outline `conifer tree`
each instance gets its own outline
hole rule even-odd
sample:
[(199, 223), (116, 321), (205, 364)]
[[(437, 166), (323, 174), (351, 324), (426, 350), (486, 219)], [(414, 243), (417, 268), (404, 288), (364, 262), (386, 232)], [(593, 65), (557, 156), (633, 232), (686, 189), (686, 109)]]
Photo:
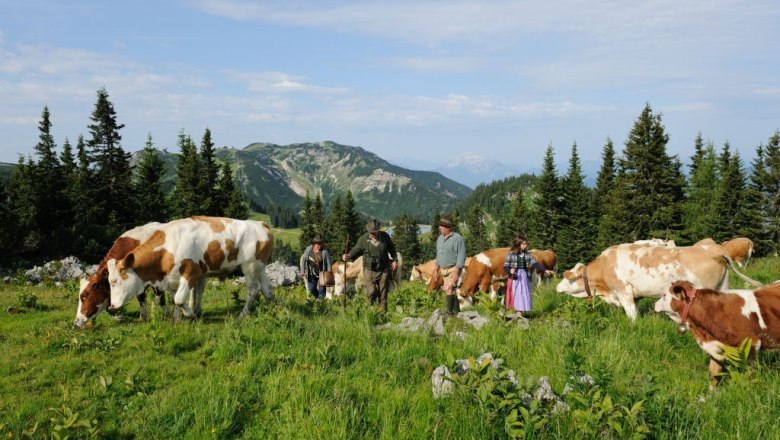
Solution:
[(2, 261), (3, 256), (10, 256), (15, 248), (17, 231), (15, 230), (16, 224), (9, 202), (10, 197), (7, 192), (4, 182), (0, 178), (0, 264)]
[(591, 210), (592, 204), (590, 191), (585, 185), (576, 143), (572, 147), (567, 175), (561, 181), (562, 194), (561, 215), (558, 225), (557, 246), (555, 247), (558, 259), (558, 264), (566, 268), (572, 267), (578, 262), (586, 262), (599, 253), (594, 250), (595, 227), (592, 220), (594, 216)]
[(66, 218), (67, 205), (64, 192), (66, 185), (61, 166), (56, 151), (56, 146), (51, 131), (52, 124), (48, 107), (44, 107), (39, 124), (39, 141), (35, 147), (36, 154), (38, 161), (33, 167), (35, 177), (34, 186), (34, 194), (35, 228), (46, 243), (46, 250), (50, 256), (57, 256), (64, 251), (68, 240), (64, 233), (66, 226), (63, 222)]
[(37, 173), (36, 166), (30, 157), (26, 159), (20, 155), (17, 165), (11, 173), (9, 181), (9, 200), (10, 210), (17, 226), (18, 253), (21, 254), (38, 250), (42, 243), (43, 238), (36, 224), (37, 213), (36, 186)]
[(535, 194), (529, 227), (529, 240), (535, 247), (543, 249), (554, 248), (557, 241), (557, 231), (559, 220), (561, 203), (560, 186), (555, 164), (552, 144), (548, 144), (544, 158), (542, 172), (535, 184)]
[(235, 183), (232, 170), (228, 162), (224, 162), (222, 168), (218, 182), (217, 200), (226, 200), (223, 211), (217, 205), (217, 215), (224, 215), (225, 217), (243, 220), (249, 218), (249, 209), (242, 192)]
[(336, 194), (331, 205), (330, 213), (328, 215), (326, 231), (328, 236), (321, 237), (329, 248), (335, 248), (339, 249), (343, 248), (347, 235), (347, 230), (349, 226), (349, 220), (344, 206), (343, 206), (340, 194)]
[(625, 145), (624, 156), (619, 162), (619, 171), (615, 189), (609, 198), (613, 203), (617, 202), (620, 206), (609, 206), (611, 222), (628, 226), (628, 231), (619, 231), (616, 237), (627, 242), (649, 237), (676, 238), (682, 227), (681, 220), (682, 204), (684, 196), (683, 190), (685, 181), (679, 159), (668, 155), (666, 149), (668, 139), (660, 115), (654, 115), (651, 106), (647, 104), (631, 130)]
[(738, 235), (750, 238), (754, 243), (754, 256), (765, 256), (772, 247), (767, 227), (770, 223), (768, 215), (768, 206), (767, 191), (765, 185), (767, 181), (767, 169), (765, 161), (765, 153), (763, 143), (756, 148), (756, 156), (751, 165), (752, 170), (745, 192), (745, 200), (740, 214), (744, 219), (744, 226)]
[[(344, 205), (346, 224), (346, 229), (349, 239), (349, 245), (353, 247), (360, 235), (362, 235), (365, 222), (363, 218), (357, 210), (355, 200), (352, 191), (348, 190), (345, 196)], [(343, 242), (333, 243), (333, 246), (343, 246)], [(339, 252), (343, 252), (345, 249), (336, 248)]]
[(162, 184), (165, 172), (164, 162), (160, 158), (153, 142), (152, 135), (148, 134), (147, 141), (136, 168), (134, 182), (134, 190), (138, 204), (136, 211), (136, 220), (139, 225), (154, 221), (163, 222), (168, 221), (168, 206)]
[(393, 241), (398, 252), (402, 254), (404, 271), (401, 277), (406, 277), (409, 272), (406, 268), (410, 268), (415, 264), (419, 264), (422, 260), (422, 250), (419, 239), (419, 226), (408, 214), (404, 213), (395, 219), (393, 223)]
[(438, 224), (441, 218), (441, 214), (438, 209), (434, 213), (431, 221), (430, 240), (427, 244), (423, 246), (423, 251), (425, 261), (435, 258), (436, 254), (436, 244), (439, 234)]
[(89, 150), (90, 160), (95, 166), (95, 178), (93, 183), (97, 185), (93, 194), (99, 197), (100, 202), (96, 203), (99, 213), (98, 219), (105, 227), (101, 243), (107, 248), (116, 237), (133, 225), (134, 220), (133, 203), (127, 203), (127, 199), (132, 196), (132, 176), (130, 162), (130, 154), (125, 152), (121, 145), (121, 136), (118, 132), (125, 126), (117, 123), (117, 116), (105, 87), (97, 91), (97, 100), (93, 111), (90, 117), (92, 123), (88, 125), (90, 137), (87, 143)]
[(712, 237), (717, 217), (717, 204), (712, 202), (717, 201), (718, 188), (720, 188), (718, 164), (713, 144), (709, 142), (704, 146), (700, 133), (696, 140), (696, 153), (691, 157), (690, 174), (687, 184), (687, 198), (683, 205), (683, 218), (684, 230), (682, 235), (684, 243), (691, 244), (705, 238)]
[(309, 245), (316, 234), (316, 228), (313, 207), (314, 202), (307, 190), (303, 203), (303, 208), (301, 214), (301, 232), (299, 238), (299, 247), (303, 250)]
[(715, 204), (717, 215), (712, 238), (720, 242), (737, 237), (744, 225), (743, 218), (738, 214), (742, 212), (742, 206), (745, 196), (745, 180), (742, 162), (737, 151), (732, 157), (729, 146), (727, 142), (723, 148), (723, 152), (721, 166), (723, 166), (722, 175), (722, 183), (719, 188)]
[(766, 252), (770, 255), (780, 253), (780, 129), (771, 136), (765, 149), (766, 172), (764, 176), (766, 180), (764, 184), (766, 192), (766, 201), (768, 222), (767, 226), (768, 240), (770, 247)]
[[(179, 160), (177, 166), (177, 180), (171, 195), (171, 202), (170, 204), (173, 208), (174, 217), (181, 218), (203, 214), (202, 210), (201, 173), (202, 167), (196, 147), (191, 137), (186, 135), (182, 129), (179, 134), (177, 143), (180, 150)], [(222, 209), (226, 209), (228, 205), (223, 205)]]
[(512, 245), (514, 237), (519, 234), (527, 237), (529, 228), (529, 212), (526, 206), (525, 201), (524, 192), (522, 188), (518, 188), (516, 192), (513, 194), (512, 201), (507, 214), (500, 219), (496, 234), (496, 247), (507, 247)]
[(488, 237), (485, 222), (485, 216), (479, 205), (474, 205), (468, 215), (466, 223), (468, 232), (465, 237), (466, 245), (466, 251), (468, 255), (474, 255), (478, 253), (491, 248), (490, 241)]
[(201, 166), (200, 175), (201, 179), (200, 186), (202, 193), (202, 203), (201, 212), (207, 215), (214, 216), (219, 214), (219, 209), (216, 205), (217, 195), (217, 181), (219, 177), (220, 167), (215, 158), (215, 152), (210, 130), (206, 128), (201, 142), (200, 151), (200, 162)]
[(593, 196), (593, 213), (595, 219), (599, 219), (603, 213), (604, 206), (607, 202), (609, 193), (614, 186), (616, 175), (616, 161), (614, 145), (612, 140), (608, 136), (601, 155), (602, 159), (602, 163), (596, 178), (596, 184)]

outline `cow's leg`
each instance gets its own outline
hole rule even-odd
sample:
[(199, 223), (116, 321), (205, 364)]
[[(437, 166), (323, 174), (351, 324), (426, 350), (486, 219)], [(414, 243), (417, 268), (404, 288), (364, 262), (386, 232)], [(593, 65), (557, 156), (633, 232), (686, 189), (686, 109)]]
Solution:
[(200, 279), (196, 285), (194, 291), (189, 300), (189, 305), (193, 312), (194, 317), (200, 317), (202, 313), (202, 300), (205, 289), (206, 283), (206, 276), (200, 278)]
[(144, 322), (148, 321), (148, 315), (146, 307), (146, 292), (145, 290), (137, 297), (139, 302), (139, 321)]
[(189, 318), (194, 316), (194, 312), (188, 303), (190, 299), (190, 295), (192, 294), (189, 284), (186, 279), (182, 279), (174, 296), (174, 302), (175, 306), (174, 313), (174, 321), (178, 321), (181, 319), (182, 315)]
[(617, 294), (619, 300), (627, 315), (631, 321), (636, 321), (638, 315), (636, 306), (632, 292), (621, 292)]
[(247, 298), (242, 312), (239, 314), (238, 319), (243, 319), (251, 314), (255, 300), (259, 292), (262, 290), (267, 301), (273, 300), (273, 295), (270, 281), (265, 272), (265, 263), (259, 262), (248, 263), (241, 266), (245, 276), (247, 292)]
[(712, 391), (716, 387), (720, 379), (719, 375), (722, 370), (722, 363), (714, 358), (710, 357), (709, 367), (710, 385), (709, 387)]

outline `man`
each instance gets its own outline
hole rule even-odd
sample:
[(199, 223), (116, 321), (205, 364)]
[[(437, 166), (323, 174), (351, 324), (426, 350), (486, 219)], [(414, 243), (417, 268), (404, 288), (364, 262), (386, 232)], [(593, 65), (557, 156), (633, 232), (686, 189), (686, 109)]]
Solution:
[(354, 247), (341, 258), (346, 261), (363, 256), (363, 266), (368, 298), (373, 305), (379, 302), (381, 312), (386, 314), (388, 293), (392, 277), (391, 272), (397, 270), (397, 253), (391, 237), (385, 232), (380, 230), (380, 221), (371, 218), (366, 225), (367, 234), (360, 237)]
[(459, 302), (455, 292), (458, 280), (461, 272), (465, 266), (466, 254), (465, 242), (462, 236), (458, 233), (453, 231), (454, 227), (454, 221), (451, 215), (443, 215), (438, 224), (439, 234), (436, 244), (436, 266), (434, 273), (443, 278), (443, 289), (446, 294), (446, 305), (448, 314), (455, 317), (460, 311)]

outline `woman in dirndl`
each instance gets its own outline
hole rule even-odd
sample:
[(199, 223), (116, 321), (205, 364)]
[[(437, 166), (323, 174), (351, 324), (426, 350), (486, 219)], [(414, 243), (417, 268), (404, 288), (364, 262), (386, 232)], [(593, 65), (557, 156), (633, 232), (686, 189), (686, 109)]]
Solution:
[(515, 310), (522, 318), (522, 313), (532, 310), (532, 298), (531, 294), (532, 288), (530, 270), (535, 269), (548, 275), (552, 275), (554, 271), (548, 270), (536, 261), (528, 250), (529, 244), (527, 238), (521, 235), (517, 235), (513, 241), (513, 245), (508, 254), (505, 261), (504, 269), (508, 276), (506, 288), (505, 305), (508, 310)]

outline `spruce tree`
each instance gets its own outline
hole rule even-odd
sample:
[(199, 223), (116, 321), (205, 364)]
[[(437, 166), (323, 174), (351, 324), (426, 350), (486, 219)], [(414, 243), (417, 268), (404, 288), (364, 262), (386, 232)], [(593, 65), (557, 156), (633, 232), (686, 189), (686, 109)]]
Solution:
[(242, 192), (235, 183), (232, 170), (227, 160), (223, 165), (217, 185), (218, 189), (217, 194), (217, 200), (225, 200), (224, 208), (218, 206), (217, 211), (218, 215), (224, 215), (225, 217), (243, 220), (249, 218), (249, 209)]
[(52, 124), (48, 107), (44, 107), (39, 124), (39, 141), (35, 147), (37, 162), (33, 167), (35, 177), (34, 186), (34, 208), (35, 214), (34, 227), (46, 244), (45, 250), (53, 257), (59, 256), (69, 244), (65, 231), (66, 226), (63, 222), (66, 218), (66, 214), (68, 210), (64, 191), (66, 183), (56, 151), (56, 146), (51, 131)]
[(721, 166), (725, 167), (722, 172), (722, 183), (719, 188), (715, 204), (717, 215), (712, 237), (719, 242), (737, 237), (744, 225), (743, 220), (740, 215), (745, 197), (745, 178), (741, 159), (738, 153), (731, 155), (729, 151), (729, 143), (724, 144)]
[(409, 273), (409, 268), (416, 264), (422, 263), (422, 250), (419, 239), (419, 226), (408, 214), (404, 213), (395, 219), (393, 223), (393, 241), (398, 252), (402, 255), (404, 272), (401, 277), (407, 277)]
[(165, 165), (154, 146), (152, 135), (148, 134), (147, 141), (136, 168), (134, 179), (134, 189), (138, 206), (136, 210), (136, 224), (144, 224), (154, 221), (165, 222), (169, 219), (168, 210), (168, 205), (162, 183), (165, 173)]
[(328, 236), (321, 237), (326, 243), (329, 248), (342, 249), (346, 240), (349, 221), (345, 208), (342, 202), (340, 194), (336, 194), (331, 205), (330, 212), (327, 219), (327, 227), (325, 228)]
[(307, 190), (303, 203), (303, 208), (301, 214), (301, 232), (299, 238), (299, 245), (302, 250), (306, 248), (309, 245), (316, 234), (316, 228), (313, 207), (313, 201)]
[(562, 200), (560, 220), (558, 224), (558, 242), (555, 248), (560, 266), (566, 268), (572, 267), (578, 262), (587, 262), (598, 253), (594, 251), (595, 227), (592, 220), (594, 216), (591, 210), (592, 204), (590, 191), (585, 185), (576, 143), (572, 147), (568, 171), (561, 183), (562, 191)]
[(215, 216), (219, 214), (219, 209), (216, 205), (217, 193), (217, 182), (219, 175), (220, 167), (215, 158), (215, 152), (210, 130), (206, 128), (201, 142), (200, 151), (200, 160), (201, 168), (200, 175), (201, 179), (200, 186), (202, 193), (201, 197), (202, 201), (201, 212), (210, 216)]
[(90, 160), (95, 166), (95, 194), (101, 202), (95, 204), (100, 211), (98, 219), (105, 227), (102, 238), (100, 242), (107, 248), (119, 234), (133, 226), (134, 218), (134, 203), (128, 203), (128, 198), (133, 197), (132, 188), (132, 175), (130, 161), (130, 154), (125, 152), (121, 145), (121, 136), (118, 132), (125, 126), (117, 123), (117, 114), (105, 88), (101, 88), (97, 93), (97, 100), (93, 111), (90, 117), (92, 123), (88, 125), (90, 137), (87, 143), (89, 150)]
[(38, 206), (36, 198), (37, 174), (36, 165), (29, 156), (26, 160), (21, 155), (16, 167), (12, 170), (9, 181), (9, 200), (10, 210), (17, 226), (18, 253), (22, 254), (36, 251), (43, 245), (43, 239), (36, 223)]
[(483, 251), (491, 248), (490, 241), (487, 234), (485, 219), (485, 215), (481, 208), (477, 205), (474, 205), (468, 215), (466, 223), (468, 232), (465, 237), (466, 245), (466, 251), (468, 255), (474, 255)]
[(682, 227), (681, 220), (682, 204), (684, 197), (683, 189), (685, 181), (679, 159), (668, 155), (666, 149), (668, 138), (663, 125), (661, 115), (654, 115), (651, 106), (647, 104), (631, 130), (625, 144), (624, 156), (619, 162), (620, 170), (616, 184), (617, 194), (624, 199), (620, 210), (610, 209), (615, 221), (630, 226), (627, 237), (622, 238), (631, 241), (651, 237), (676, 238)]
[(436, 254), (436, 243), (438, 239), (439, 235), (439, 231), (438, 226), (441, 218), (441, 214), (437, 209), (434, 213), (431, 222), (431, 228), (429, 237), (429, 241), (423, 247), (423, 251), (425, 261), (435, 258)]
[(765, 256), (767, 251), (771, 248), (767, 227), (769, 223), (769, 218), (767, 214), (767, 203), (765, 183), (767, 181), (766, 176), (766, 172), (765, 153), (763, 144), (760, 144), (756, 149), (756, 156), (751, 165), (751, 174), (746, 185), (745, 194), (745, 200), (743, 205), (741, 214), (745, 220), (745, 225), (738, 235), (750, 238), (754, 243), (754, 256)]
[(2, 262), (3, 257), (12, 255), (13, 250), (16, 246), (16, 239), (17, 231), (15, 230), (16, 224), (9, 202), (10, 197), (7, 192), (4, 182), (0, 178), (0, 265)]
[[(201, 210), (203, 205), (202, 201), (201, 174), (202, 168), (195, 144), (190, 136), (187, 136), (182, 129), (179, 134), (177, 143), (180, 150), (179, 160), (177, 166), (177, 179), (171, 197), (171, 202), (170, 204), (173, 208), (174, 217), (181, 218), (204, 214)], [(226, 210), (228, 205), (223, 205), (221, 209)]]
[(767, 254), (774, 255), (780, 252), (780, 129), (771, 136), (765, 149), (765, 153), (766, 172), (764, 173), (765, 181), (764, 183), (768, 222), (767, 226), (768, 242), (771, 246), (766, 250)]
[(701, 134), (696, 140), (696, 153), (691, 157), (690, 174), (687, 184), (687, 198), (683, 205), (683, 218), (684, 230), (682, 235), (684, 244), (692, 244), (704, 238), (712, 237), (718, 214), (716, 201), (720, 186), (720, 175), (718, 171), (718, 163), (713, 144), (709, 142), (701, 147)]
[(529, 222), (529, 212), (526, 206), (523, 188), (518, 188), (513, 195), (511, 204), (506, 215), (500, 219), (496, 234), (496, 247), (508, 247), (512, 245), (514, 237), (518, 235), (528, 236)]
[(543, 249), (554, 248), (557, 241), (557, 233), (561, 204), (560, 184), (557, 176), (552, 143), (547, 148), (544, 158), (542, 172), (535, 184), (535, 194), (529, 227), (529, 240), (535, 247)]
[(608, 199), (608, 195), (614, 186), (616, 175), (616, 159), (613, 141), (608, 137), (602, 151), (602, 163), (596, 178), (596, 184), (593, 196), (593, 214), (595, 219), (600, 219)]
[[(356, 203), (352, 191), (348, 190), (345, 196), (344, 205), (346, 224), (346, 229), (349, 239), (349, 245), (350, 247), (354, 245), (359, 237), (363, 233), (365, 221), (357, 210)], [(333, 246), (344, 246), (343, 242), (333, 243)], [(343, 252), (344, 249), (337, 248), (339, 252)]]

